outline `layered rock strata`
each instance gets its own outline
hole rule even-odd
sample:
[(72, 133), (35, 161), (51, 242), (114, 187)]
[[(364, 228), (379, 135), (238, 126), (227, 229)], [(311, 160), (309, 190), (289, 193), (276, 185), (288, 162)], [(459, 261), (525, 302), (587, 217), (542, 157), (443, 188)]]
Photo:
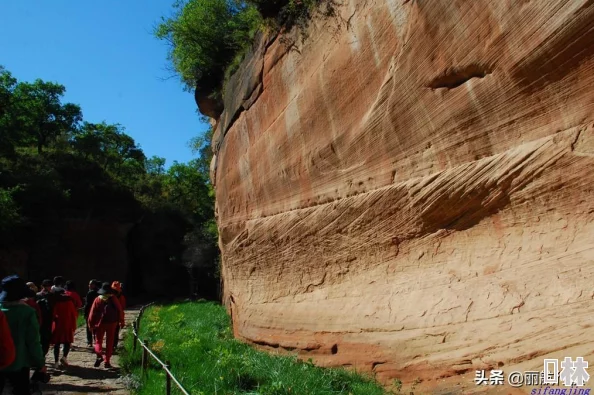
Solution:
[(407, 383), (420, 380), (426, 391), (457, 384), (461, 392), (477, 391), (472, 382), (475, 369), (540, 370), (544, 359), (582, 356), (594, 362), (594, 78), (594, 2), (583, 0), (517, 1), (354, 0), (334, 7), (335, 16), (316, 16), (303, 37), (294, 32), (276, 37), (262, 37), (227, 86), (225, 109), (216, 123), (212, 175), (215, 185), (226, 303), (232, 314), (236, 336), (273, 349), (295, 350), (325, 366), (350, 366), (375, 373), (386, 384), (396, 377)]

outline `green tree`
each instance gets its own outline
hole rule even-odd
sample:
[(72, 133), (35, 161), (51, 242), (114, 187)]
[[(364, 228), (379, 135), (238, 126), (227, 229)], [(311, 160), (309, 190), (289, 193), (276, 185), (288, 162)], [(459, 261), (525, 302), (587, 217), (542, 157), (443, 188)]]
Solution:
[(75, 131), (82, 120), (82, 113), (79, 106), (71, 103), (62, 104), (61, 99), (65, 92), (65, 87), (62, 85), (38, 79), (32, 83), (21, 82), (16, 85), (12, 93), (11, 112), (11, 127), (21, 131), (24, 144), (36, 146), (39, 154), (61, 135)]
[(213, 135), (213, 129), (210, 127), (201, 135), (195, 137), (190, 140), (189, 146), (193, 154), (198, 156), (197, 160), (197, 169), (202, 174), (206, 181), (206, 182), (210, 184), (210, 167), (213, 156), (213, 152), (211, 143)]
[(14, 118), (11, 111), (13, 92), (18, 80), (11, 76), (11, 73), (0, 66), (0, 153), (5, 155), (13, 153), (16, 141), (19, 141), (19, 132), (14, 123)]
[(214, 216), (214, 205), (209, 193), (209, 189), (207, 181), (204, 176), (199, 170), (199, 160), (193, 160), (187, 163), (179, 163), (175, 161), (172, 166), (168, 169), (165, 181), (166, 194), (170, 203), (176, 207), (192, 220), (196, 225), (201, 225)]
[[(201, 175), (202, 179), (208, 190), (206, 199), (208, 199), (209, 204), (208, 219), (205, 220), (199, 231), (200, 237), (212, 245), (216, 246), (218, 241), (218, 230), (214, 215), (214, 208), (215, 192), (210, 179), (210, 166), (214, 155), (212, 145), (213, 130), (211, 126), (202, 135), (192, 138), (189, 143), (192, 153), (199, 156), (195, 161), (197, 170)], [(198, 237), (194, 234), (189, 240), (193, 240)]]
[(146, 168), (147, 174), (152, 175), (160, 176), (165, 174), (165, 167), (166, 159), (161, 157), (156, 156), (152, 156), (152, 157), (146, 160)]
[(90, 158), (97, 162), (103, 169), (111, 174), (116, 178), (120, 179), (124, 178), (129, 181), (131, 179), (137, 180), (145, 170), (145, 164), (146, 158), (141, 148), (135, 143), (134, 139), (124, 132), (125, 129), (120, 124), (109, 125), (104, 122), (97, 124), (85, 122), (80, 129), (74, 133), (72, 140), (72, 145), (75, 150), (86, 158)]
[(170, 264), (162, 260), (163, 255), (194, 267), (197, 261), (208, 271), (213, 267), (217, 255), (216, 238), (209, 231), (214, 223), (214, 205), (208, 175), (210, 156), (210, 134), (195, 143), (201, 157), (187, 163), (174, 162), (167, 170), (164, 158), (156, 156), (147, 158), (141, 148), (120, 124), (82, 122), (82, 110), (77, 105), (61, 102), (66, 89), (62, 85), (37, 80), (31, 83), (17, 81), (9, 72), (0, 66), (0, 246), (20, 247), (29, 251), (40, 251), (36, 243), (47, 246), (51, 253), (36, 253), (40, 258), (31, 258), (30, 267), (46, 268), (58, 259), (60, 252), (53, 249), (60, 237), (65, 223), (73, 218), (97, 219), (130, 223), (140, 221), (141, 234), (150, 235), (163, 243), (149, 243), (143, 246), (141, 271), (145, 265), (154, 267)]

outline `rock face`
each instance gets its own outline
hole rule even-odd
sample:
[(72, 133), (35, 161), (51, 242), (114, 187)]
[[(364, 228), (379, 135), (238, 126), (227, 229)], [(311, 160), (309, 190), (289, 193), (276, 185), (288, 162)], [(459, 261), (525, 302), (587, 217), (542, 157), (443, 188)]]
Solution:
[(594, 362), (594, 111), (594, 3), (590, 0), (512, 1), (353, 0), (338, 7), (334, 17), (317, 17), (309, 27), (304, 42), (296, 33), (261, 40), (227, 87), (225, 109), (217, 123), (212, 174), (215, 183), (226, 302), (231, 312), (236, 335), (246, 341), (278, 349), (295, 350), (321, 364), (349, 366), (376, 373), (381, 381), (399, 378), (406, 384), (418, 378), (429, 392), (458, 383), (459, 392), (474, 392), (474, 369), (542, 370), (543, 359), (581, 356)]

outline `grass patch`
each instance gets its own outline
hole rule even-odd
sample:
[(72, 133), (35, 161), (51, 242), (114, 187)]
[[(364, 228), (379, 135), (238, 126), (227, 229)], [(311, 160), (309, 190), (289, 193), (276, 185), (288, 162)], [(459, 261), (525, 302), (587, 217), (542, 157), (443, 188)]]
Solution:
[(83, 327), (86, 325), (86, 321), (84, 316), (85, 315), (79, 312), (77, 319), (77, 328)]
[[(295, 356), (272, 355), (255, 349), (234, 339), (230, 327), (230, 320), (223, 307), (217, 304), (208, 302), (187, 302), (166, 306), (156, 306), (146, 310), (140, 326), (140, 337), (147, 340), (151, 349), (164, 361), (170, 361), (172, 371), (188, 391), (194, 394), (253, 394), (270, 395), (293, 394), (384, 394), (385, 392), (372, 378), (361, 376), (343, 369), (327, 369), (316, 367), (310, 362), (299, 361)], [(165, 390), (165, 375), (152, 361), (147, 374), (135, 391), (139, 394), (163, 394)], [(140, 377), (141, 351), (132, 352), (133, 336), (127, 336), (121, 362), (124, 369), (134, 376)]]

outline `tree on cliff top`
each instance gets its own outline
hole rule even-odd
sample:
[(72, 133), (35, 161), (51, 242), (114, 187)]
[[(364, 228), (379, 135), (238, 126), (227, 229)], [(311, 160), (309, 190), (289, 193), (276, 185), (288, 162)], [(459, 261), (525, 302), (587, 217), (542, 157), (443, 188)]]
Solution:
[(255, 8), (242, 1), (226, 0), (179, 0), (174, 5), (174, 16), (169, 18), (162, 18), (162, 22), (155, 28), (155, 36), (170, 43), (169, 59), (188, 90), (197, 89), (204, 92), (211, 92), (217, 89), (220, 84), (226, 68), (233, 59), (238, 51), (250, 44), (254, 34), (260, 25), (260, 17)]
[(314, 9), (323, 2), (329, 5), (323, 15), (329, 16), (333, 14), (334, 0), (178, 0), (173, 5), (174, 11), (171, 17), (163, 18), (154, 31), (156, 37), (167, 42), (170, 46), (168, 57), (172, 69), (180, 78), (186, 90), (190, 91), (194, 89), (203, 96), (220, 101), (222, 84), (234, 72), (241, 62), (246, 51), (252, 44), (258, 30), (265, 26), (276, 30), (281, 27), (290, 28), (297, 23), (303, 34)]

